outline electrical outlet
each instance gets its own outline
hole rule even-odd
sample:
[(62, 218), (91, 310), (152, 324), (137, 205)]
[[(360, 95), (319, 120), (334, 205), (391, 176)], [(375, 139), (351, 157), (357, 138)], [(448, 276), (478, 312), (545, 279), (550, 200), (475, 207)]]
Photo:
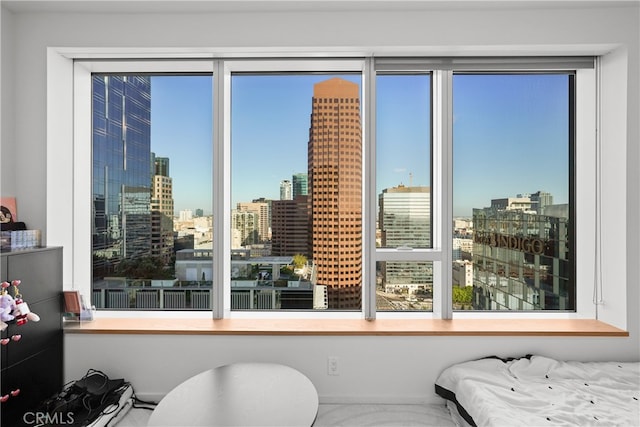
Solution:
[(338, 376), (339, 374), (339, 362), (338, 364), (339, 359), (337, 357), (333, 357), (329, 356), (327, 360), (327, 374), (333, 376)]

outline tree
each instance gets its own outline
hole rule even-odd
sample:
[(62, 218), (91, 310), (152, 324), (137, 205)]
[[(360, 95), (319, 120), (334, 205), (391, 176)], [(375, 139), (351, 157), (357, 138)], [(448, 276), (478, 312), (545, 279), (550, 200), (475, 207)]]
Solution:
[(454, 286), (452, 295), (454, 304), (471, 304), (473, 299), (473, 286), (463, 286), (465, 287)]
[(307, 262), (307, 257), (301, 254), (297, 254), (293, 256), (293, 258), (292, 263), (296, 269), (302, 268)]
[(165, 268), (165, 264), (161, 257), (146, 256), (138, 258), (123, 260), (116, 269), (116, 273), (125, 277), (133, 279), (168, 279), (172, 278), (172, 273)]

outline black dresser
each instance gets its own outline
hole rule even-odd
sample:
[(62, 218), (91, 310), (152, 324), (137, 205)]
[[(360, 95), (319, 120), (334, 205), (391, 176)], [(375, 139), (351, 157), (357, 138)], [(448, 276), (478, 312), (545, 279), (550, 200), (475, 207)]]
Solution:
[[(39, 322), (28, 321), (25, 325), (17, 325), (14, 321), (10, 321), (6, 330), (2, 332), (1, 339), (10, 339), (6, 344), (0, 345), (1, 376), (0, 381), (0, 396), (4, 401), (0, 405), (1, 427), (33, 425), (35, 413), (42, 401), (61, 390), (63, 382), (62, 284), (62, 247), (51, 247), (0, 253), (0, 281), (22, 280), (19, 290), (32, 312), (38, 314), (40, 318)], [(9, 288), (9, 292), (13, 297), (13, 288)], [(22, 337), (18, 340), (14, 340), (18, 336)]]

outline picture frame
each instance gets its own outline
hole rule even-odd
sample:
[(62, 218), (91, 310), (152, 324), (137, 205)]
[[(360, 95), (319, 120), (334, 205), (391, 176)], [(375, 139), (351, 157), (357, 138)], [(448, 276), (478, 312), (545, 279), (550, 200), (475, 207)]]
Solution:
[(0, 223), (5, 224), (18, 222), (17, 207), (16, 197), (2, 197), (0, 200)]
[(79, 316), (82, 311), (82, 302), (80, 292), (76, 290), (72, 291), (63, 291), (64, 297), (64, 312), (74, 314)]

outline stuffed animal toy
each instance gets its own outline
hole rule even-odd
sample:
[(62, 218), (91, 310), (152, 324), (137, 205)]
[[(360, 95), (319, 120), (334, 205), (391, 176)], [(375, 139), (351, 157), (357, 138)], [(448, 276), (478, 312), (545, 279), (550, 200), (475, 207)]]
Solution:
[(16, 303), (14, 299), (10, 294), (6, 293), (2, 293), (0, 296), (0, 331), (4, 331), (8, 326), (6, 322), (14, 320), (15, 316), (12, 314), (16, 306)]
[(8, 326), (5, 320), (9, 320), (8, 318), (13, 308), (6, 307), (4, 306), (10, 304), (10, 302), (4, 300), (4, 296), (6, 293), (6, 288), (10, 285), (6, 282), (2, 282), (2, 289), (0, 295), (0, 331), (4, 331)]
[(0, 294), (0, 311), (1, 309), (0, 317), (0, 321), (4, 322), (14, 320), (15, 317), (12, 313), (16, 306), (16, 303), (13, 297), (9, 293)]
[[(16, 320), (16, 325), (20, 326), (26, 323), (30, 320), (35, 322), (39, 322), (40, 318), (37, 314), (32, 312), (18, 291), (18, 287), (22, 282), (19, 280), (13, 280), (11, 283), (7, 282), (2, 282), (0, 286), (2, 289), (0, 295), (0, 330), (4, 331), (8, 326), (6, 322)], [(15, 300), (6, 290), (11, 286), (13, 286), (15, 291)]]

